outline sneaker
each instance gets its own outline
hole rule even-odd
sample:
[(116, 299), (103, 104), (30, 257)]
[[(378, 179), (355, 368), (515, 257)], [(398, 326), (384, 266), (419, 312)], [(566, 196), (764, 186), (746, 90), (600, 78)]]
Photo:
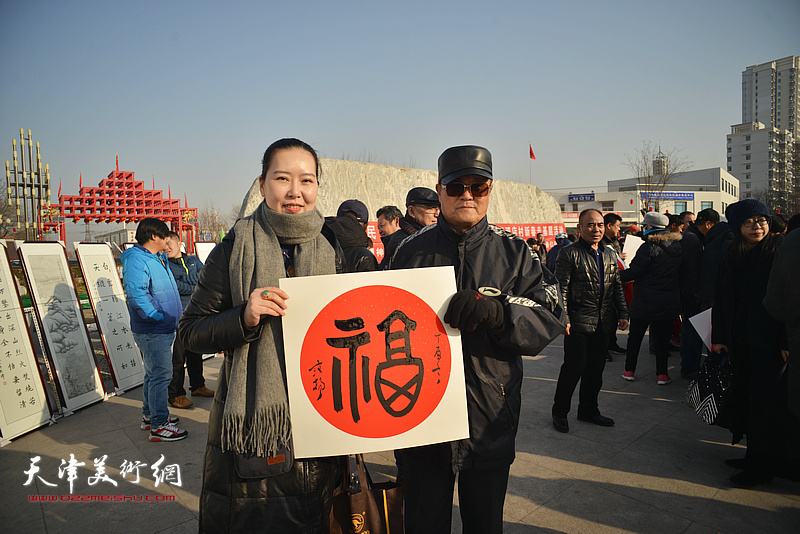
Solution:
[(187, 399), (185, 395), (181, 395), (177, 397), (170, 401), (170, 405), (176, 408), (183, 409), (187, 409), (194, 404), (188, 399)]
[(172, 423), (169, 422), (160, 426), (156, 429), (150, 431), (149, 440), (154, 442), (165, 441), (176, 441), (184, 439), (188, 436), (188, 431), (180, 429)]
[[(140, 427), (143, 430), (150, 430), (151, 426), (151, 418), (143, 415), (142, 420)], [(170, 415), (168, 418), (168, 422), (174, 424), (179, 422), (179, 417)]]
[(191, 396), (213, 397), (215, 393), (214, 390), (211, 390), (204, 385), (191, 392)]
[(633, 371), (624, 371), (621, 375), (623, 379), (630, 381), (634, 381), (635, 380), (634, 373)]
[(665, 385), (671, 382), (671, 378), (667, 375), (658, 375), (657, 378), (657, 383), (660, 385)]

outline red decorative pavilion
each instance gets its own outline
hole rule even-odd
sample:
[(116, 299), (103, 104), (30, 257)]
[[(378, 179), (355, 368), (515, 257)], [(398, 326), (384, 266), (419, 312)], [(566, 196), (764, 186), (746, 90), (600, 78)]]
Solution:
[(116, 170), (111, 172), (106, 179), (101, 180), (98, 187), (82, 187), (82, 176), (79, 181), (79, 195), (62, 195), (59, 186), (58, 203), (43, 207), (41, 211), (41, 219), (43, 231), (59, 231), (62, 240), (66, 240), (65, 219), (72, 218), (74, 223), (81, 220), (111, 223), (137, 222), (147, 217), (155, 217), (168, 223), (173, 231), (181, 235), (185, 242), (188, 251), (192, 251), (197, 234), (197, 208), (189, 208), (186, 196), (182, 207), (179, 199), (172, 199), (170, 190), (167, 199), (163, 199), (163, 190), (156, 190), (154, 180), (152, 189), (145, 189), (144, 181), (134, 180), (134, 172), (120, 171), (117, 157)]

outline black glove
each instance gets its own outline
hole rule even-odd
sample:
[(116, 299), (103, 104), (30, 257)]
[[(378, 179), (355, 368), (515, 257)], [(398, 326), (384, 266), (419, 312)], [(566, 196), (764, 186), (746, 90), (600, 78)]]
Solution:
[(474, 290), (461, 290), (454, 294), (443, 319), (452, 327), (468, 332), (474, 331), (481, 323), (491, 330), (502, 329), (504, 318), (504, 312), (502, 304), (494, 298), (489, 298)]

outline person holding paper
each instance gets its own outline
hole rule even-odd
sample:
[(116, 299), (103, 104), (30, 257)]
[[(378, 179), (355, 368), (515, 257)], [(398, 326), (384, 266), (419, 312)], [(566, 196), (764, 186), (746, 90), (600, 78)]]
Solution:
[(454, 266), (458, 290), (450, 300), (443, 320), (461, 330), (470, 432), (470, 439), (403, 450), (404, 471), (405, 529), (408, 534), (450, 532), (454, 485), (458, 476), (459, 504), (464, 532), (486, 534), (502, 532), (504, 502), (510, 466), (515, 456), (515, 438), (520, 416), (523, 354), (536, 354), (562, 332), (566, 324), (557, 284), (521, 238), (488, 223), (487, 214), (493, 182), (491, 153), (486, 149), (478, 146), (459, 146), (446, 149), (439, 158), (437, 191), (442, 210), (436, 224), (422, 228), (400, 244), (390, 262), (389, 269), (441, 266)]
[(259, 189), (264, 199), (252, 215), (240, 220), (208, 257), (196, 289), (181, 319), (179, 334), (187, 349), (200, 353), (225, 352), (225, 362), (211, 410), (200, 500), (200, 532), (322, 532), (327, 529), (334, 488), (340, 484), (343, 464), (341, 457), (294, 459), (285, 378), (281, 317), (289, 312), (290, 295), (276, 286), (281, 277), (333, 274), (341, 271), (341, 248), (316, 207), (320, 170), (319, 160), (313, 148), (298, 139), (280, 139), (268, 147), (263, 158)]
[(645, 242), (638, 248), (629, 268), (621, 272), (622, 282), (635, 281), (630, 309), (630, 332), (626, 349), (626, 360), (622, 378), (631, 381), (635, 380), (635, 372), (642, 341), (648, 328), (655, 344), (657, 384), (665, 385), (671, 382), (668, 370), (669, 341), (671, 337), (673, 321), (678, 317), (680, 302), (680, 271), (682, 259), (682, 235), (668, 231), (669, 218), (665, 215), (655, 212), (648, 212), (643, 219)]
[(787, 382), (783, 371), (788, 353), (788, 343), (781, 323), (769, 315), (762, 304), (776, 252), (783, 237), (769, 235), (770, 215), (766, 206), (756, 199), (745, 199), (728, 206), (726, 216), (733, 235), (733, 241), (721, 258), (712, 313), (712, 341), (716, 353), (728, 352), (734, 371), (734, 421), (731, 427), (732, 443), (737, 443), (747, 435), (746, 458), (726, 460), (726, 464), (743, 470), (730, 478), (732, 485), (750, 487), (769, 482), (776, 475), (785, 475), (784, 470), (798, 459), (798, 419), (789, 412), (786, 400)]

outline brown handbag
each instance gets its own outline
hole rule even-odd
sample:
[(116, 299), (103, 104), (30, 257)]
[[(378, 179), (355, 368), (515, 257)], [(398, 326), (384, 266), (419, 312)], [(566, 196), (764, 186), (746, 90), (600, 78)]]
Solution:
[(344, 472), (343, 486), (334, 492), (333, 503), (330, 519), (330, 533), (335, 534), (402, 534), (404, 530), (403, 515), (403, 499), (402, 486), (393, 482), (373, 483), (362, 454), (355, 455), (360, 491), (351, 494), (350, 487), (350, 470), (348, 457), (348, 467)]

